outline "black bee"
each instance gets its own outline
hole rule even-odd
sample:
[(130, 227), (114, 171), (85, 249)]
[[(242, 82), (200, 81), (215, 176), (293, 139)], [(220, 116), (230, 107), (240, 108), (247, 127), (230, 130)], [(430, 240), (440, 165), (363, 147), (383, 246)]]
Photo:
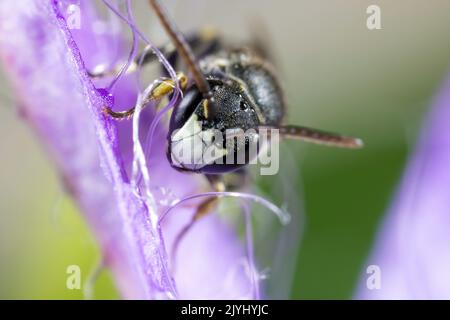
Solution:
[[(316, 143), (347, 148), (358, 148), (362, 146), (362, 140), (299, 126), (283, 125), (282, 123), (286, 108), (283, 94), (272, 67), (267, 60), (248, 48), (225, 49), (218, 38), (204, 32), (185, 38), (170, 19), (157, 0), (149, 0), (151, 4), (172, 42), (174, 49), (166, 48), (161, 49), (169, 58), (170, 63), (176, 66), (180, 56), (187, 67), (194, 82), (188, 86), (188, 79), (182, 72), (177, 73), (180, 86), (184, 91), (183, 98), (175, 107), (171, 117), (168, 135), (168, 158), (172, 166), (176, 169), (206, 174), (220, 174), (234, 171), (248, 163), (250, 157), (246, 157), (244, 163), (237, 164), (224, 161), (216, 161), (199, 165), (176, 160), (173, 150), (192, 140), (194, 135), (214, 129), (224, 133), (228, 129), (240, 129), (244, 132), (253, 128), (257, 134), (261, 128), (276, 128), (281, 137), (294, 138)], [(175, 85), (172, 79), (166, 79), (155, 88), (146, 101), (162, 99), (165, 95), (171, 94)], [(250, 139), (246, 137), (244, 146), (230, 144), (233, 150), (226, 146), (227, 137), (223, 138), (224, 153), (239, 152), (243, 148), (248, 150)], [(135, 108), (121, 112), (116, 112), (105, 108), (106, 113), (116, 119), (129, 118), (133, 113)], [(150, 51), (142, 60), (144, 64), (153, 60), (155, 56)], [(137, 67), (139, 61), (135, 61), (129, 71)], [(90, 74), (96, 78), (107, 74)], [(198, 58), (193, 54), (196, 50)]]
[[(219, 38), (208, 34), (201, 33), (185, 38), (170, 19), (157, 0), (149, 1), (171, 41), (172, 50), (168, 47), (161, 49), (174, 67), (181, 61), (186, 66), (192, 81), (188, 81), (188, 77), (181, 72), (177, 73), (179, 86), (183, 91), (183, 97), (174, 108), (171, 116), (168, 134), (168, 144), (167, 155), (172, 166), (179, 170), (188, 171), (205, 174), (214, 188), (219, 191), (228, 190), (234, 186), (225, 184), (221, 178), (223, 173), (236, 172), (242, 176), (243, 168), (252, 158), (248, 156), (239, 164), (222, 161), (213, 161), (201, 165), (180, 161), (173, 153), (185, 144), (191, 145), (192, 140), (213, 129), (224, 134), (229, 129), (254, 130), (257, 140), (260, 129), (277, 129), (281, 137), (294, 138), (316, 143), (347, 148), (361, 148), (362, 140), (299, 126), (283, 125), (282, 123), (286, 108), (283, 94), (272, 67), (264, 57), (248, 48), (228, 49), (223, 47)], [(252, 137), (246, 136), (242, 143), (227, 145), (227, 136), (219, 143), (213, 140), (206, 142), (204, 138), (200, 138), (203, 146), (199, 151), (199, 157), (210, 146), (215, 146), (217, 156), (212, 160), (231, 155), (234, 160), (240, 151), (248, 151)], [(174, 80), (165, 78), (152, 92), (146, 101), (157, 100), (172, 93), (175, 85)], [(119, 112), (107, 108), (104, 112), (113, 118), (120, 119), (130, 117), (135, 109)], [(208, 200), (200, 206), (194, 220), (206, 212), (212, 200)], [(150, 53), (143, 57), (142, 62), (147, 63), (154, 60), (154, 55)], [(130, 70), (137, 68), (138, 61), (135, 61)], [(107, 74), (90, 74), (96, 78)]]

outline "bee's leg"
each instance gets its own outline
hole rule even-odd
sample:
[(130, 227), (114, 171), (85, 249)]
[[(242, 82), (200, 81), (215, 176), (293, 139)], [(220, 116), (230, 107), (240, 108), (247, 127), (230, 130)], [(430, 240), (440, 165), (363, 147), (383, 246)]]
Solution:
[[(188, 224), (180, 231), (176, 237), (172, 246), (171, 255), (172, 266), (175, 266), (175, 260), (179, 245), (185, 236), (198, 220), (206, 216), (213, 211), (216, 206), (217, 208), (219, 197), (209, 197), (199, 204), (195, 213)], [(246, 170), (244, 169), (225, 175), (205, 175), (214, 191), (218, 192), (233, 191), (244, 185), (247, 178)]]
[[(208, 28), (202, 28), (199, 32), (193, 33), (187, 37), (187, 41), (199, 58), (219, 48), (220, 44), (219, 39), (216, 33)], [(146, 50), (136, 55), (137, 56), (131, 63), (126, 72), (128, 74), (135, 72), (140, 64), (143, 66), (148, 64), (157, 60), (157, 57), (152, 50)], [(110, 70), (94, 71), (88, 71), (89, 77), (96, 79), (115, 76), (123, 68), (125, 64), (119, 64)], [(167, 58), (170, 64), (175, 67), (178, 59), (178, 55), (172, 43), (170, 43), (162, 47), (158, 48)], [(167, 75), (167, 71), (164, 69), (162, 74)]]
[[(145, 106), (149, 101), (159, 100), (168, 95), (172, 93), (175, 87), (175, 83), (172, 79), (162, 78), (158, 85), (154, 88), (144, 100), (142, 105)], [(129, 109), (124, 111), (113, 111), (110, 107), (104, 108), (104, 113), (108, 115), (115, 119), (123, 119), (130, 118), (134, 114), (135, 106)], [(177, 79), (179, 83), (182, 90), (185, 90), (188, 80), (186, 76), (183, 73), (179, 72), (177, 74)]]
[[(174, 271), (176, 263), (176, 256), (178, 251), (179, 245), (184, 238), (188, 231), (192, 228), (196, 221), (212, 212), (217, 205), (218, 201), (218, 197), (210, 197), (201, 202), (198, 206), (196, 210), (189, 223), (183, 227), (176, 237), (172, 246), (171, 254), (172, 268)], [(205, 175), (214, 191), (225, 191), (226, 187), (222, 176)]]

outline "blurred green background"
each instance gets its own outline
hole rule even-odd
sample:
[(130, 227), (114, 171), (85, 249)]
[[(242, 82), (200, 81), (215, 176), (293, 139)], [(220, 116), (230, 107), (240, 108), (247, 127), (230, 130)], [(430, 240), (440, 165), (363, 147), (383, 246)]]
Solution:
[[(234, 41), (251, 38), (253, 18), (264, 23), (264, 35), (274, 54), (289, 104), (289, 122), (355, 135), (364, 139), (366, 147), (360, 151), (330, 149), (293, 142), (287, 142), (298, 161), (300, 176), (294, 177), (303, 188), (301, 196), (306, 210), (305, 234), (299, 252), (291, 297), (296, 299), (315, 298), (345, 299), (350, 298), (371, 248), (379, 224), (394, 195), (395, 189), (433, 97), (450, 67), (450, 0), (398, 0), (394, 1), (360, 0), (242, 1), (170, 0), (167, 5), (184, 31), (211, 24)], [(0, 116), (0, 298), (49, 298), (68, 299), (83, 298), (82, 291), (66, 289), (66, 266), (73, 264), (81, 266), (83, 280), (88, 275), (83, 271), (92, 269), (99, 256), (93, 237), (71, 201), (62, 191), (49, 161), (34, 135), (18, 117), (8, 84), (2, 75), (0, 90), (1, 103)], [(143, 1), (136, 2), (136, 15), (145, 32), (154, 40), (164, 39)], [(95, 285), (95, 298), (118, 298), (109, 272), (103, 272)], [(372, 4), (380, 5), (382, 12), (382, 30), (369, 31), (366, 26), (366, 8)]]

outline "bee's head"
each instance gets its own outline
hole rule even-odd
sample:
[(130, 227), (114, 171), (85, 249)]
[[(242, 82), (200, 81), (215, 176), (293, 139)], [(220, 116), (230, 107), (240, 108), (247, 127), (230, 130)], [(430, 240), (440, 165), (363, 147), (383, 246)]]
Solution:
[(195, 85), (191, 87), (185, 92), (184, 97), (174, 109), (170, 122), (168, 138), (169, 142), (167, 155), (172, 166), (181, 170), (213, 174), (218, 174), (233, 171), (243, 166), (256, 156), (255, 151), (249, 145), (256, 143), (257, 135), (255, 130), (260, 124), (256, 109), (246, 93), (237, 83), (230, 81), (225, 82), (214, 80), (210, 80), (212, 98), (209, 100), (204, 98)]

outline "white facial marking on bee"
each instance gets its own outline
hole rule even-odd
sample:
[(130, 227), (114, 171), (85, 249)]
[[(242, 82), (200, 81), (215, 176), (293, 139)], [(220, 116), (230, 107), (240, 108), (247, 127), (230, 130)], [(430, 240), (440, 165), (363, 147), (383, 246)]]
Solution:
[(223, 148), (222, 135), (219, 130), (209, 129), (203, 130), (202, 126), (202, 122), (198, 120), (198, 116), (194, 113), (183, 126), (172, 134), (171, 142), (171, 156), (173, 164), (181, 168), (188, 168), (196, 170), (213, 163), (221, 163), (223, 157), (228, 154), (226, 148)]

